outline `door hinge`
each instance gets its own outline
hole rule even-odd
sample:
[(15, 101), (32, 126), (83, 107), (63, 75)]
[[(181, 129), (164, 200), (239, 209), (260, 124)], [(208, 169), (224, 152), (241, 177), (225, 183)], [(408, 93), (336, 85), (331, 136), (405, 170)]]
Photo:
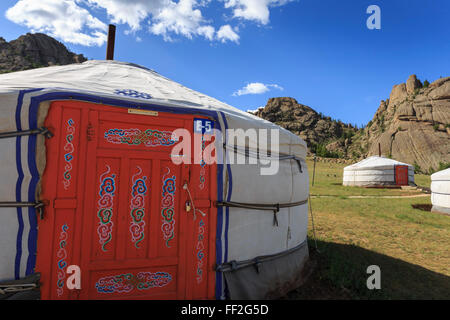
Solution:
[(45, 200), (41, 200), (43, 201), (31, 202), (0, 202), (0, 208), (3, 207), (9, 208), (28, 207), (33, 207), (39, 215), (41, 220), (45, 219), (44, 218), (44, 207), (49, 205), (49, 201)]

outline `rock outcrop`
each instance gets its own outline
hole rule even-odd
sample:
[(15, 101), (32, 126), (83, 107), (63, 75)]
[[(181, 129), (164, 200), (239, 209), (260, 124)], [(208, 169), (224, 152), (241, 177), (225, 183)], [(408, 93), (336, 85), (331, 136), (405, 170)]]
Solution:
[(348, 138), (358, 132), (353, 126), (324, 116), (306, 105), (300, 104), (293, 98), (287, 97), (270, 98), (266, 106), (257, 110), (254, 114), (262, 118), (275, 123), (296, 134), (306, 141), (310, 150), (316, 151), (317, 147), (327, 148), (321, 151), (338, 156), (345, 156), (346, 152), (346, 147), (349, 143)]
[(417, 78), (415, 74), (409, 77), (406, 83), (406, 88), (407, 94), (413, 94), (416, 89), (421, 88), (422, 88), (423, 85), (422, 84)]
[(83, 62), (87, 60), (83, 55), (79, 55), (71, 52), (60, 42), (44, 34), (39, 33), (33, 34), (28, 33), (15, 40), (8, 42), (4, 39), (0, 37), (0, 73), (12, 72), (54, 65), (63, 65)]
[(405, 83), (394, 86), (388, 100), (382, 101), (374, 117), (365, 128), (360, 144), (368, 150), (367, 156), (378, 154), (378, 144), (381, 145), (382, 154), (400, 161), (416, 165), (423, 172), (438, 170), (440, 163), (450, 163), (450, 77), (440, 79), (432, 83), (428, 87), (424, 87), (414, 74)]

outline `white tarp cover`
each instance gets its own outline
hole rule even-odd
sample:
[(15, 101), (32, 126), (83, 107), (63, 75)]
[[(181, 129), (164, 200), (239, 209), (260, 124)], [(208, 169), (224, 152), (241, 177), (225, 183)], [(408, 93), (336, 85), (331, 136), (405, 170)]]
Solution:
[[(301, 201), (306, 199), (308, 194), (308, 174), (306, 164), (306, 143), (296, 135), (269, 122), (230, 106), (217, 100), (187, 88), (148, 69), (136, 65), (115, 61), (90, 61), (80, 64), (49, 67), (0, 75), (0, 132), (27, 130), (43, 126), (42, 111), (49, 101), (70, 99), (97, 102), (122, 106), (131, 103), (150, 108), (156, 107), (193, 113), (206, 112), (215, 114), (221, 128), (262, 129), (279, 129), (279, 153), (293, 155), (301, 159), (302, 173), (295, 160), (281, 161), (278, 175), (262, 177), (259, 173), (260, 165), (235, 165), (223, 166), (223, 200), (239, 202), (268, 204)], [(217, 249), (217, 264), (233, 260), (241, 260), (278, 253), (298, 245), (306, 240), (307, 222), (307, 204), (282, 210), (278, 214), (279, 227), (273, 227), (273, 215), (269, 212), (228, 208), (224, 208), (218, 218), (219, 243)], [(22, 278), (34, 271), (37, 233), (37, 220), (34, 208), (0, 208), (0, 281)], [(39, 137), (31, 135), (0, 140), (0, 201), (34, 201), (38, 199), (37, 190), (41, 171), (36, 161), (36, 150), (43, 150), (45, 146)], [(224, 284), (218, 283), (219, 290), (218, 297), (224, 296)], [(252, 150), (256, 145), (257, 141), (250, 138), (248, 145)], [(233, 156), (234, 152), (227, 149), (226, 156)]]
[(395, 166), (401, 165), (404, 166), (408, 166), (408, 183), (414, 183), (414, 167), (408, 164), (384, 157), (375, 156), (371, 156), (357, 163), (344, 168), (343, 181), (343, 185), (348, 186), (359, 186), (384, 185), (395, 184)]
[(450, 214), (450, 168), (437, 172), (431, 175), (431, 200), (433, 207), (433, 211), (441, 212), (445, 213)]

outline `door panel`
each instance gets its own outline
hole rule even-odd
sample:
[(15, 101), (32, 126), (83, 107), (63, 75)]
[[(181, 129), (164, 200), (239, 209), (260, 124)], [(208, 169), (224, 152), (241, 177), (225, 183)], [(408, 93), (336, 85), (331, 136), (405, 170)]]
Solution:
[(67, 267), (71, 264), (77, 264), (77, 258), (74, 253), (74, 244), (77, 238), (76, 229), (76, 220), (77, 214), (83, 207), (77, 202), (83, 186), (84, 176), (80, 173), (83, 169), (83, 162), (80, 158), (85, 151), (86, 143), (83, 139), (82, 129), (83, 123), (83, 111), (68, 105), (66, 108), (52, 108), (52, 112), (48, 114), (45, 125), (52, 132), (57, 134), (51, 139), (46, 141), (46, 168), (43, 172), (41, 198), (48, 203), (45, 209), (45, 219), (38, 221), (38, 241), (36, 265), (36, 272), (41, 272), (41, 298), (46, 299), (70, 299), (74, 293), (69, 291), (65, 285), (67, 278)]
[[(175, 129), (184, 128), (192, 132), (194, 116), (159, 113), (155, 116), (129, 114), (126, 109), (76, 102), (52, 102), (46, 125), (54, 128), (55, 138), (47, 142), (48, 153), (47, 160), (56, 170), (46, 169), (43, 179), (43, 196), (52, 203), (44, 220), (40, 222), (40, 230), (46, 230), (48, 235), (39, 235), (38, 244), (40, 251), (37, 268), (43, 276), (42, 298), (47, 299), (69, 298), (92, 299), (202, 299), (214, 297), (215, 226), (216, 218), (212, 205), (216, 198), (216, 167), (205, 163), (176, 165), (171, 161), (170, 153), (177, 140), (172, 134)], [(69, 264), (78, 264), (82, 272), (82, 290), (69, 291), (63, 284), (67, 276), (64, 272)], [(186, 210), (186, 203), (198, 203), (195, 219), (192, 210)], [(193, 198), (189, 197), (184, 185), (189, 189)], [(49, 255), (47, 246), (52, 247)]]
[(177, 255), (178, 247), (178, 241), (179, 237), (177, 232), (179, 224), (179, 215), (176, 215), (176, 212), (181, 212), (180, 207), (181, 198), (180, 189), (180, 181), (182, 178), (179, 171), (180, 167), (175, 165), (170, 161), (160, 161), (160, 170), (158, 178), (155, 182), (160, 192), (159, 196), (160, 202), (160, 216), (156, 223), (157, 229), (159, 234), (158, 239), (158, 256), (163, 257)]
[(153, 188), (151, 170), (152, 161), (138, 159), (134, 159), (130, 161), (128, 177), (131, 188), (128, 193), (128, 216), (123, 220), (127, 221), (125, 229), (128, 227), (127, 237), (126, 241), (127, 245), (126, 254), (126, 259), (146, 258), (150, 257), (149, 252), (149, 245), (148, 236), (153, 231), (151, 217), (151, 192)]
[(120, 197), (124, 198), (120, 187), (121, 177), (121, 159), (97, 157), (96, 162), (97, 174), (95, 175), (96, 179), (92, 181), (87, 176), (88, 182), (96, 183), (95, 194), (93, 198), (94, 209), (88, 218), (92, 227), (89, 231), (89, 234), (93, 235), (90, 242), (85, 242), (83, 246), (91, 248), (91, 260), (96, 261), (101, 260), (106, 261), (115, 259), (119, 250), (118, 243), (119, 205)]
[(398, 165), (399, 166), (395, 166), (395, 172), (396, 184), (401, 186), (402, 185), (408, 185), (408, 166)]

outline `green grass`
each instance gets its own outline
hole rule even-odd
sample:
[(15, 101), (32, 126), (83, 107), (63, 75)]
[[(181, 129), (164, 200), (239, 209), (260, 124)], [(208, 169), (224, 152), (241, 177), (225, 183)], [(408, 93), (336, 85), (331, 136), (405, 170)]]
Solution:
[[(316, 163), (315, 185), (311, 189), (311, 194), (322, 195), (335, 195), (335, 197), (316, 197), (311, 200), (313, 210), (319, 253), (315, 252), (311, 219), (308, 234), (312, 260), (318, 261), (316, 270), (305, 285), (290, 294), (288, 298), (297, 299), (450, 299), (450, 216), (413, 209), (411, 204), (430, 204), (430, 197), (388, 199), (375, 197), (393, 195), (411, 195), (415, 192), (395, 189), (370, 189), (342, 186), (342, 171), (344, 164)], [(368, 290), (366, 286), (367, 275), (366, 270), (372, 263), (381, 267), (381, 290)], [(417, 185), (429, 187), (431, 177), (424, 175), (415, 175)], [(353, 195), (365, 195), (373, 198), (348, 198)], [(312, 163), (308, 162), (308, 168), (312, 179)]]

